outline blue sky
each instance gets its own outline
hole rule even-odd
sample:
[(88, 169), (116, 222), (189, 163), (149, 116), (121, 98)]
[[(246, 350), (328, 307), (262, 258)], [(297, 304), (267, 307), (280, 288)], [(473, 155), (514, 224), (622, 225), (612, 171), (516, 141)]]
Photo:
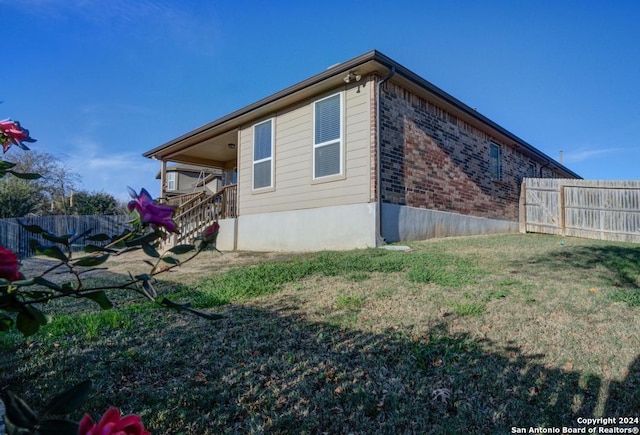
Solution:
[[(160, 163), (140, 157), (143, 152), (344, 61), (376, 48), (557, 160), (562, 149), (564, 164), (587, 179), (640, 179), (640, 1), (507, 1), (339, 1), (95, 0), (1, 0), (3, 58), (0, 117), (18, 120), (39, 140), (32, 148), (55, 154), (82, 177), (81, 188), (91, 191), (104, 191), (125, 199), (127, 185), (158, 195), (158, 183), (154, 178)], [(4, 157), (10, 159), (15, 147)]]

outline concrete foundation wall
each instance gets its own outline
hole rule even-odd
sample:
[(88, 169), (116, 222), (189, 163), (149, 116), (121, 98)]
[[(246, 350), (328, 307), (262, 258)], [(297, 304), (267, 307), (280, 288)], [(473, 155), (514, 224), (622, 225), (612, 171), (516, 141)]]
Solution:
[(220, 228), (217, 240), (216, 247), (221, 251), (231, 251), (235, 249), (234, 243), (235, 239), (235, 232), (237, 223), (236, 219), (233, 218), (229, 219), (222, 219), (218, 221)]
[(382, 236), (390, 243), (399, 241), (422, 240), (431, 238), (502, 233), (519, 233), (519, 226), (518, 222), (477, 217), (433, 210), (383, 203), (381, 216), (382, 222)]
[(358, 204), (326, 207), (289, 211), (243, 215), (238, 218), (238, 238), (237, 249), (255, 251), (303, 251), (342, 250), (371, 247), (375, 247), (375, 220), (376, 208), (375, 203)]

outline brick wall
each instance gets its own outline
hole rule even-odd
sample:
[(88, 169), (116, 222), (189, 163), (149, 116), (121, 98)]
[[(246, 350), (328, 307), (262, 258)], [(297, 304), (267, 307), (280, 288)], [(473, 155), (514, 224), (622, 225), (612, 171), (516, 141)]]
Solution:
[[(531, 164), (535, 165), (536, 177), (545, 162), (535, 161), (517, 150), (500, 143), (486, 131), (479, 130), (427, 100), (389, 81), (381, 97), (381, 188), (383, 202), (444, 211), (489, 218), (517, 221), (520, 186), (523, 177), (527, 177)], [(489, 153), (491, 142), (501, 146), (502, 180), (496, 181), (491, 177)], [(543, 176), (560, 176), (544, 168)]]

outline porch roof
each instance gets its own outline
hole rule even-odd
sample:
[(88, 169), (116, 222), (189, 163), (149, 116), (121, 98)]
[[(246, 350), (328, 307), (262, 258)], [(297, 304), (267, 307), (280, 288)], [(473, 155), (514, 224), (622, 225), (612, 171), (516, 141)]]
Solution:
[(200, 127), (146, 152), (142, 155), (149, 158), (202, 165), (224, 167), (224, 163), (235, 158), (236, 152), (229, 144), (233, 144), (237, 147), (237, 129), (281, 109), (312, 97), (322, 92), (344, 84), (344, 76), (350, 72), (364, 76), (373, 72), (385, 77), (391, 70), (395, 71), (392, 79), (407, 88), (423, 95), (426, 91), (435, 102), (480, 129), (488, 127), (507, 145), (511, 146), (534, 158), (546, 161), (548, 165), (559, 169), (570, 177), (581, 178), (580, 176), (544, 153), (462, 102), (378, 51), (372, 50), (350, 60), (337, 64), (318, 74)]
[[(196, 173), (197, 174), (203, 173), (207, 176), (222, 176), (223, 170), (217, 167), (208, 167), (186, 164), (176, 164), (166, 167), (166, 172)], [(158, 171), (155, 178), (157, 179), (161, 179), (161, 171)]]

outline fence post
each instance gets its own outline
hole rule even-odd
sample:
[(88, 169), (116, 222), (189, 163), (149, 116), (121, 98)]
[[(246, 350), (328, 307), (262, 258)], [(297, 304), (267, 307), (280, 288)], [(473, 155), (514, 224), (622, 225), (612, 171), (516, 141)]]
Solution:
[(558, 209), (559, 217), (558, 221), (561, 229), (561, 235), (566, 237), (565, 216), (565, 188), (564, 184), (561, 180), (558, 185), (559, 192), (559, 205)]
[(527, 225), (526, 218), (526, 184), (524, 178), (521, 184), (519, 204), (519, 232), (523, 234), (527, 232), (526, 223)]

